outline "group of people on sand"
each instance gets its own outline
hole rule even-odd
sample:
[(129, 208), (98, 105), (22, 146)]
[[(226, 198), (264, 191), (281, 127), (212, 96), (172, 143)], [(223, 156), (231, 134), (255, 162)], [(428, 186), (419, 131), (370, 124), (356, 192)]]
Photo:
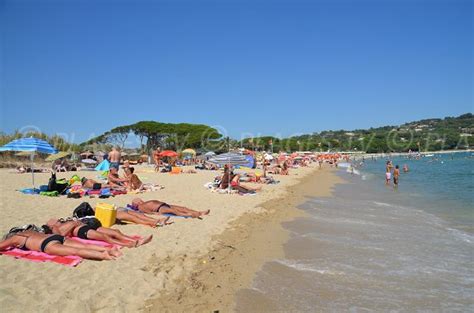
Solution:
[[(20, 227), (14, 227), (6, 234), (0, 244), (0, 251), (10, 248), (18, 248), (24, 250), (36, 251), (58, 256), (78, 256), (86, 259), (101, 260), (112, 260), (123, 255), (118, 247), (134, 248), (148, 243), (152, 240), (153, 234), (142, 238), (127, 235), (116, 229), (103, 227), (98, 219), (89, 216), (81, 218), (52, 218), (40, 227), (31, 224)], [(145, 201), (137, 197), (125, 208), (118, 208), (116, 217), (121, 221), (130, 222), (155, 227), (170, 224), (168, 215), (154, 218), (147, 215), (156, 215), (169, 214), (195, 218), (199, 218), (210, 213), (210, 210), (202, 211), (197, 211), (181, 206), (173, 205), (157, 200), (151, 200)], [(110, 244), (105, 246), (89, 243), (83, 240), (91, 240), (100, 241)], [(83, 239), (81, 241), (73, 238)]]
[[(153, 239), (152, 235), (140, 238), (123, 233), (119, 230), (103, 227), (98, 219), (94, 218), (94, 209), (86, 203), (92, 211), (90, 215), (64, 218), (53, 218), (48, 220), (40, 227), (33, 225), (12, 228), (0, 243), (0, 250), (14, 248), (42, 252), (52, 255), (63, 256), (77, 256), (88, 259), (101, 260), (114, 260), (123, 254), (117, 247), (135, 248), (147, 244)], [(170, 224), (170, 215), (199, 218), (209, 214), (211, 210), (199, 211), (193, 210), (186, 207), (171, 204), (158, 200), (145, 200), (135, 197), (128, 206), (117, 208), (116, 218), (120, 221), (155, 227)], [(115, 147), (107, 156), (110, 166), (106, 184), (87, 178), (82, 178), (81, 183), (84, 188), (98, 190), (105, 188), (111, 188), (121, 190), (140, 190), (145, 186), (134, 172), (134, 168), (125, 161), (122, 167), (124, 172), (123, 176), (119, 176), (119, 168), (121, 160), (121, 152)], [(291, 166), (287, 160), (273, 167), (268, 161), (263, 163), (263, 175), (247, 173), (237, 175), (229, 165), (224, 166), (223, 175), (216, 178), (220, 189), (232, 189), (244, 194), (258, 192), (262, 187), (252, 187), (241, 183), (241, 181), (260, 183), (268, 183), (274, 180), (266, 174), (270, 172), (287, 175)], [(158, 171), (160, 164), (160, 151), (158, 148), (153, 155)], [(102, 241), (109, 245), (96, 245), (86, 240)]]

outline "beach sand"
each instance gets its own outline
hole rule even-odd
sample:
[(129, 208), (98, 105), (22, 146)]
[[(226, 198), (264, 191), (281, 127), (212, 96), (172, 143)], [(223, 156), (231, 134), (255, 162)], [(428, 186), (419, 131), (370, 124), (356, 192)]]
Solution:
[[(128, 234), (155, 235), (152, 242), (136, 249), (123, 249), (124, 254), (119, 260), (107, 262), (84, 261), (75, 269), (51, 263), (36, 263), (0, 256), (0, 306), (7, 312), (33, 311), (100, 312), (162, 311), (188, 311), (229, 310), (232, 306), (234, 295), (237, 290), (250, 284), (254, 274), (265, 261), (282, 254), (281, 245), (288, 237), (279, 223), (302, 213), (292, 208), (301, 201), (305, 194), (328, 195), (331, 187), (339, 180), (330, 169), (317, 170), (314, 166), (292, 170), (290, 176), (274, 176), (281, 184), (263, 186), (264, 191), (254, 196), (244, 196), (213, 193), (202, 186), (221, 173), (212, 171), (175, 175), (154, 173), (151, 167), (138, 167), (136, 171), (145, 183), (160, 183), (165, 189), (138, 195), (144, 200), (156, 199), (198, 210), (211, 209), (211, 214), (202, 220), (174, 218), (174, 224), (156, 229), (138, 225), (121, 225), (113, 226)], [(70, 216), (74, 208), (84, 201), (91, 203), (106, 202), (121, 206), (127, 205), (137, 195), (129, 194), (103, 200), (95, 198), (74, 199), (24, 195), (15, 190), (31, 186), (31, 174), (13, 174), (7, 170), (0, 170), (0, 211), (1, 215), (0, 230), (3, 234), (12, 227), (30, 223), (41, 225), (50, 218)], [(47, 184), (50, 174), (35, 174), (36, 185)], [(80, 172), (79, 175), (95, 178), (96, 172)], [(70, 177), (73, 173), (59, 173), (58, 177)]]

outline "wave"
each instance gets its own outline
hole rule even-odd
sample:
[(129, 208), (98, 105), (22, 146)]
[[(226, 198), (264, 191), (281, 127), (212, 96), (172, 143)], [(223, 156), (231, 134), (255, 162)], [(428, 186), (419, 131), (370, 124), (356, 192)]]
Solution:
[(474, 243), (474, 236), (470, 234), (464, 232), (457, 229), (449, 228), (447, 228), (448, 231), (458, 239), (459, 239), (467, 243), (471, 243), (470, 244)]
[(345, 273), (340, 271), (336, 271), (328, 269), (324, 269), (316, 268), (312, 266), (309, 264), (300, 263), (288, 260), (280, 260), (273, 261), (284, 266), (294, 269), (298, 271), (313, 272), (318, 273), (322, 275), (345, 275)]

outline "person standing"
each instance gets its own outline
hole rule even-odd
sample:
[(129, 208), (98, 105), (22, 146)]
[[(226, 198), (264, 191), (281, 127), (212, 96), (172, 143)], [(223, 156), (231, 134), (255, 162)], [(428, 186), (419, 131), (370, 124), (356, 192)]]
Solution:
[(399, 169), (399, 165), (397, 165), (396, 164), (395, 169), (393, 173), (393, 178), (394, 186), (397, 187), (398, 185), (400, 173)]
[(386, 185), (390, 185), (391, 179), (391, 172), (392, 166), (390, 161), (387, 161), (386, 164), (386, 171), (385, 175), (386, 181)]
[(153, 153), (153, 157), (155, 164), (155, 171), (158, 172), (159, 172), (160, 163), (161, 155), (160, 157), (161, 152), (161, 148), (159, 147), (157, 147), (155, 151)]
[(113, 167), (117, 169), (118, 170), (120, 165), (121, 157), (121, 152), (120, 152), (118, 147), (114, 146), (108, 156), (109, 157), (110, 167)]

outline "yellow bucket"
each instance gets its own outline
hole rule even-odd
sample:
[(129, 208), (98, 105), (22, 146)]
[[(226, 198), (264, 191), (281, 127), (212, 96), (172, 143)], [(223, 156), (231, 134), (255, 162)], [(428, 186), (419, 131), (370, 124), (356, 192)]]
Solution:
[(107, 227), (108, 228), (115, 224), (116, 218), (116, 210), (115, 206), (107, 203), (97, 203), (95, 209), (95, 216), (101, 223), (103, 227)]

